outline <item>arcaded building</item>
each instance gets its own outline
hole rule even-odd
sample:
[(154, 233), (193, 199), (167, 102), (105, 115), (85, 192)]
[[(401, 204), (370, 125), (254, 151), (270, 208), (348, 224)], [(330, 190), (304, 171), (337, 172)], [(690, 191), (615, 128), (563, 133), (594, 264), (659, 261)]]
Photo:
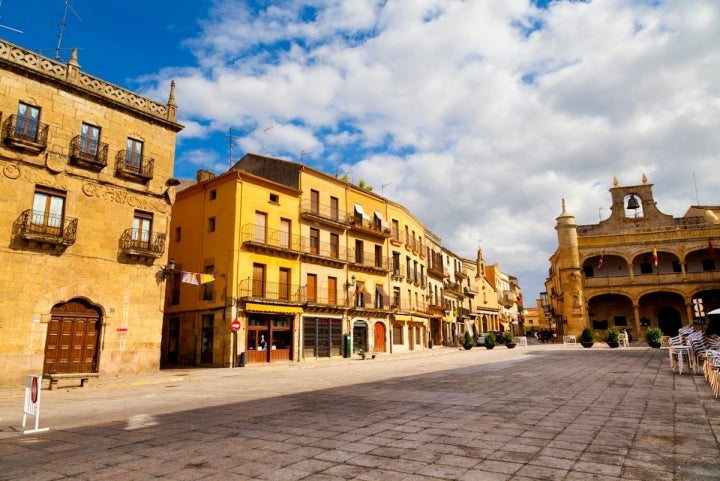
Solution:
[(0, 318), (0, 384), (17, 384), (28, 374), (91, 373), (107, 374), (155, 371), (159, 366), (164, 284), (159, 273), (166, 260), (166, 239), (173, 196), (173, 172), (175, 136), (183, 128), (178, 123), (172, 85), (167, 103), (157, 102), (82, 72), (75, 50), (66, 65), (0, 40), (0, 193), (0, 291), (2, 298)]
[(720, 206), (691, 206), (683, 217), (675, 217), (661, 212), (653, 195), (652, 186), (644, 175), (639, 185), (620, 186), (616, 178), (610, 191), (612, 203), (610, 217), (592, 225), (578, 225), (563, 199), (561, 215), (555, 220), (559, 246), (550, 259), (550, 269), (543, 300), (545, 310), (561, 334), (579, 334), (584, 327), (592, 327), (602, 340), (607, 328), (629, 329), (635, 339), (643, 338), (647, 327), (660, 327), (666, 335), (676, 335), (679, 326), (693, 324), (700, 328), (707, 323), (706, 313), (720, 306), (720, 275), (715, 248), (720, 242)]

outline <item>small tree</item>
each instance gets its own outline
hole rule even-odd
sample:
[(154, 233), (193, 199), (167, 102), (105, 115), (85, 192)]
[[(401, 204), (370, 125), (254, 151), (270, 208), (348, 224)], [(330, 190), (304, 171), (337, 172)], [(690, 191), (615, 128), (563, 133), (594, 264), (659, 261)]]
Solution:
[(472, 337), (469, 331), (466, 331), (464, 337), (464, 341), (463, 343), (464, 347), (472, 347), (473, 343)]
[(505, 331), (503, 334), (503, 342), (506, 344), (510, 343), (511, 344), (515, 342), (515, 338), (514, 334), (510, 331)]
[(484, 341), (486, 346), (493, 346), (497, 343), (496, 338), (493, 332), (492, 331), (487, 333), (485, 337), (485, 341)]
[(594, 342), (594, 335), (592, 330), (588, 327), (585, 327), (581, 333), (580, 337), (580, 341), (589, 343)]

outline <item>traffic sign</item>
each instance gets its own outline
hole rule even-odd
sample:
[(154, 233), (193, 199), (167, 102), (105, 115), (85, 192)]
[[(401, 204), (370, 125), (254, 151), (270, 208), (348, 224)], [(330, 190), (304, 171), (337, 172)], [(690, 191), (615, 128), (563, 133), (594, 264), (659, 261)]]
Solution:
[(237, 318), (230, 323), (231, 330), (236, 332), (240, 329), (241, 325), (240, 321)]

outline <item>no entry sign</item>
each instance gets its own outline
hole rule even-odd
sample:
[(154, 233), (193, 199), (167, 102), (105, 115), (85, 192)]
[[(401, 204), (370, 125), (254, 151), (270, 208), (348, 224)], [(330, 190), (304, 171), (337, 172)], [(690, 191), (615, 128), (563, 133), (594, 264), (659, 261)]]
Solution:
[(237, 318), (230, 323), (231, 330), (236, 332), (240, 329), (241, 325), (240, 321)]

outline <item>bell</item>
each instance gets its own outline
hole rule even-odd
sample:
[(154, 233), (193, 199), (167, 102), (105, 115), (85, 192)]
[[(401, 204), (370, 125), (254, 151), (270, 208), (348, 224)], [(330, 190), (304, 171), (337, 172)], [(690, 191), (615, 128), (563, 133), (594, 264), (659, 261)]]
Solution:
[(627, 209), (638, 210), (640, 206), (638, 201), (632, 193), (628, 201), (627, 208)]

